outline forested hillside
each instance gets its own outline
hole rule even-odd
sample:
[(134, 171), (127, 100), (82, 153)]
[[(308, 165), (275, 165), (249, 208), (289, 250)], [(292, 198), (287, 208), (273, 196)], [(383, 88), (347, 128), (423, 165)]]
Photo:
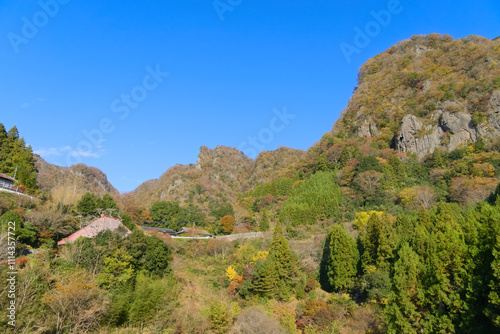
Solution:
[(7, 132), (3, 124), (0, 122), (0, 173), (4, 173), (12, 177), (15, 175), (17, 180), (20, 185), (27, 189), (30, 193), (35, 192), (38, 188), (37, 179), (37, 170), (35, 164), (35, 159), (31, 147), (27, 146), (23, 138), (19, 136), (18, 130), (16, 126), (13, 127)]
[[(343, 114), (328, 133), (306, 152), (283, 147), (260, 155), (254, 161), (235, 148), (221, 146), (211, 149), (202, 146), (196, 164), (173, 166), (158, 179), (147, 181), (129, 194), (118, 194), (101, 171), (82, 165), (60, 168), (36, 159), (14, 129), (3, 136), (0, 165), (9, 176), (15, 164), (22, 164), (29, 180), (39, 180), (31, 185), (36, 199), (0, 192), (0, 221), (16, 223), (19, 250), (30, 249), (18, 257), (19, 273), (18, 332), (57, 333), (408, 333), (500, 333), (500, 68), (500, 39), (491, 40), (476, 36), (456, 40), (446, 35), (433, 34), (428, 36), (415, 36), (370, 59), (360, 70), (359, 84)], [(96, 237), (58, 246), (57, 242), (103, 215), (118, 217), (132, 233), (123, 239), (120, 233), (102, 232)], [(181, 239), (154, 229), (142, 230), (141, 225), (185, 231)], [(7, 328), (7, 301), (0, 299), (0, 326)], [(0, 277), (7, 279), (7, 266), (0, 266)], [(206, 239), (193, 238), (210, 233)]]

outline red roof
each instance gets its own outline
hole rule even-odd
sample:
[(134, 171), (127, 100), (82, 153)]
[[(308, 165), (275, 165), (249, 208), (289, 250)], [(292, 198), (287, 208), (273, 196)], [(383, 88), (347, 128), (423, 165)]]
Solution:
[(18, 181), (16, 180), (12, 177), (6, 174), (2, 173), (0, 173), (0, 178), (6, 179), (15, 183), (16, 182)]
[(92, 238), (96, 236), (101, 232), (106, 230), (113, 231), (120, 227), (122, 227), (126, 230), (125, 237), (132, 233), (125, 225), (123, 225), (119, 219), (106, 216), (102, 215), (101, 218), (96, 220), (92, 223), (82, 229), (59, 241), (57, 245), (60, 245), (73, 242), (80, 237)]

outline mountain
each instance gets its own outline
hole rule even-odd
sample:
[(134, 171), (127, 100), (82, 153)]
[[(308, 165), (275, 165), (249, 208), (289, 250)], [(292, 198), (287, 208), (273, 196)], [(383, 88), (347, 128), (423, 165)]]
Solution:
[(140, 205), (149, 206), (159, 200), (164, 200), (184, 202), (197, 202), (205, 206), (219, 198), (223, 201), (235, 202), (238, 194), (249, 190), (258, 183), (269, 181), (281, 175), (290, 175), (296, 168), (298, 163), (306, 157), (307, 152), (280, 146), (277, 150), (261, 152), (255, 160), (249, 158), (242, 152), (235, 148), (224, 146), (218, 146), (213, 149), (203, 146), (200, 150), (196, 164), (182, 165), (177, 165), (169, 169), (158, 179), (150, 180), (143, 183), (133, 192), (136, 200)]
[(341, 117), (322, 141), (332, 141), (331, 136), (344, 140), (369, 138), (381, 147), (390, 147), (402, 152), (416, 153), (421, 159), (438, 148), (449, 152), (468, 142), (475, 142), (479, 137), (488, 138), (497, 138), (500, 134), (500, 37), (493, 40), (477, 36), (471, 36), (455, 40), (449, 35), (432, 34), (427, 36), (414, 36), (407, 40), (401, 42), (369, 60), (361, 67), (358, 78), (358, 85)]
[(38, 171), (37, 181), (41, 190), (51, 193), (64, 190), (65, 192), (79, 194), (87, 192), (99, 193), (100, 194), (109, 193), (118, 194), (118, 192), (108, 180), (106, 175), (102, 171), (97, 168), (88, 166), (84, 164), (76, 164), (69, 167), (63, 167), (51, 164), (47, 162), (39, 155), (35, 155), (35, 165)]

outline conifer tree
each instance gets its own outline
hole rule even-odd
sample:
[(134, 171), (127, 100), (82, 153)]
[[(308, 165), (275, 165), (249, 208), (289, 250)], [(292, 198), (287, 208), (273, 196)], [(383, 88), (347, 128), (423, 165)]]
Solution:
[(274, 269), (278, 278), (276, 295), (279, 299), (286, 300), (290, 297), (298, 279), (298, 269), (299, 265), (297, 257), (290, 249), (288, 241), (284, 236), (283, 227), (281, 224), (277, 224), (274, 230), (273, 237), (270, 247), (268, 261), (273, 262)]
[(393, 251), (395, 244), (395, 237), (391, 222), (386, 212), (382, 215), (372, 215), (368, 221), (366, 231), (361, 238), (361, 242), (363, 247), (362, 262), (362, 266), (365, 271), (368, 266), (374, 266), (383, 271), (389, 269), (393, 255)]
[(270, 227), (269, 223), (269, 219), (266, 210), (264, 210), (262, 214), (261, 219), (259, 226), (259, 229), (262, 231), (268, 231)]
[(256, 293), (264, 297), (269, 298), (274, 298), (277, 294), (277, 285), (279, 278), (276, 270), (276, 266), (273, 259), (269, 258), (265, 261), (259, 262), (254, 272), (254, 277), (252, 281), (252, 290)]
[(320, 281), (322, 288), (326, 291), (344, 291), (352, 287), (357, 271), (357, 265), (359, 256), (355, 241), (346, 231), (344, 227), (337, 224), (329, 232), (326, 238), (324, 247), (322, 260), (320, 266)]
[(406, 334), (419, 333), (422, 325), (419, 321), (422, 316), (419, 309), (420, 300), (422, 293), (419, 278), (423, 270), (421, 260), (417, 254), (412, 249), (406, 241), (402, 246), (398, 253), (398, 259), (395, 263), (394, 267), (393, 288), (385, 313), (388, 324), (387, 333), (394, 334), (404, 333)]

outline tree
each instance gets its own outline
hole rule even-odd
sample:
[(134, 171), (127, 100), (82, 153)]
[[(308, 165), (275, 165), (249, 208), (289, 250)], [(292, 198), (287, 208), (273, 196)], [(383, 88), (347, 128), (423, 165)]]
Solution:
[(134, 271), (131, 264), (132, 257), (122, 248), (118, 248), (112, 255), (104, 260), (104, 264), (102, 272), (98, 275), (98, 281), (100, 285), (110, 289), (123, 286), (127, 284), (132, 278), (134, 274)]
[(474, 153), (480, 153), (485, 151), (486, 149), (486, 145), (484, 140), (483, 137), (479, 136), (474, 144)]
[(98, 207), (100, 208), (106, 213), (110, 216), (114, 217), (118, 217), (119, 211), (119, 209), (115, 201), (111, 195), (106, 193), (103, 196), (98, 203)]
[(19, 133), (16, 126), (15, 126), (6, 134), (4, 125), (0, 123), (0, 172), (13, 176), (17, 168), (16, 178), (20, 185), (23, 185), (29, 192), (33, 192), (38, 189), (37, 178), (37, 170), (35, 164), (35, 158), (31, 146), (25, 144), (24, 139), (19, 137)]
[(257, 262), (253, 275), (252, 285), (252, 289), (255, 293), (267, 298), (274, 298), (277, 294), (278, 274), (276, 270), (276, 265), (272, 259), (268, 259), (265, 261), (261, 261)]
[(155, 223), (156, 222), (164, 222), (162, 223), (172, 222), (175, 216), (179, 211), (179, 202), (162, 201), (158, 201), (153, 204), (149, 212)]
[(231, 233), (233, 230), (235, 223), (235, 221), (233, 217), (229, 215), (222, 217), (220, 221), (221, 221), (222, 229), (225, 234), (231, 234)]
[(422, 295), (421, 286), (419, 278), (423, 270), (421, 259), (418, 256), (407, 243), (403, 243), (398, 253), (398, 259), (394, 265), (393, 292), (391, 293), (385, 313), (388, 320), (388, 328), (387, 333), (397, 334), (400, 333), (419, 333), (422, 325), (419, 320), (422, 316), (419, 309), (420, 299)]
[(435, 168), (442, 168), (445, 164), (440, 152), (439, 149), (436, 148), (433, 153), (432, 158), (432, 166)]
[(87, 192), (80, 200), (77, 205), (77, 208), (78, 212), (84, 216), (89, 216), (96, 215), (96, 211), (99, 205), (100, 199), (98, 195), (88, 192)]
[(363, 269), (366, 270), (370, 266), (374, 266), (383, 271), (389, 269), (393, 254), (393, 250), (396, 242), (394, 233), (392, 228), (392, 224), (387, 213), (382, 215), (372, 214), (367, 223), (366, 231), (361, 236), (361, 243), (363, 247), (363, 253), (361, 257)]
[(264, 210), (262, 214), (261, 219), (259, 226), (259, 229), (262, 231), (268, 231), (270, 227), (269, 223), (269, 219), (266, 210)]
[(377, 193), (377, 191), (381, 185), (380, 181), (381, 181), (384, 175), (383, 174), (373, 170), (369, 170), (361, 173), (355, 178), (354, 182), (358, 184), (363, 193), (364, 197), (368, 199), (372, 199)]
[(357, 264), (359, 260), (359, 256), (355, 241), (346, 231), (343, 226), (336, 224), (328, 233), (325, 242), (320, 268), (320, 283), (323, 289), (330, 292), (335, 291), (344, 291), (352, 287), (357, 273)]
[(62, 333), (66, 329), (70, 332), (88, 332), (96, 328), (105, 314), (108, 307), (109, 301), (106, 293), (99, 289), (94, 279), (83, 270), (77, 270), (72, 273), (67, 275), (60, 275), (54, 286), (49, 292), (45, 293), (42, 300), (52, 311), (56, 317), (54, 320), (56, 333)]
[(168, 245), (156, 236), (147, 236), (140, 230), (135, 230), (128, 237), (123, 240), (123, 245), (127, 251), (133, 258), (130, 262), (131, 262), (135, 271), (143, 269), (147, 270), (150, 274), (161, 277), (169, 272), (169, 264), (172, 259), (172, 255)]
[(211, 207), (210, 215), (216, 218), (216, 221), (218, 221), (223, 217), (229, 215), (234, 217), (234, 209), (230, 203), (225, 203), (227, 204), (218, 204)]
[(298, 268), (299, 266), (297, 257), (292, 251), (289, 246), (288, 240), (284, 237), (283, 228), (281, 224), (277, 224), (274, 230), (269, 252), (268, 260), (274, 264), (276, 273), (278, 278), (277, 287), (277, 296), (279, 299), (286, 300), (290, 297), (291, 293), (297, 282), (298, 276)]

